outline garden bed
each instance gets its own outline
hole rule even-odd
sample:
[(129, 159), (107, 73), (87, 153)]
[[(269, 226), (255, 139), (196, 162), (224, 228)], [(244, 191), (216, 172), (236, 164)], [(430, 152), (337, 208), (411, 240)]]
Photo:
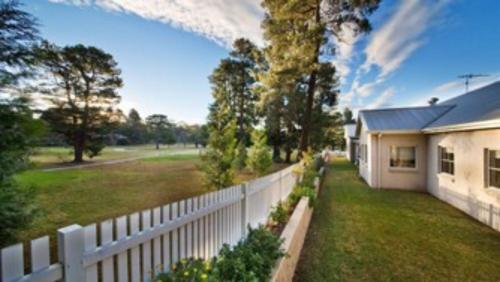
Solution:
[[(302, 197), (296, 206), (288, 222), (281, 233), (282, 245), (282, 249), (288, 254), (278, 261), (273, 271), (271, 281), (292, 281), (305, 239), (310, 222), (312, 217), (313, 209), (309, 202), (310, 201), (308, 197)], [(324, 170), (322, 167), (319, 172), (319, 176), (314, 180), (315, 191), (318, 195), (321, 181), (320, 179)]]

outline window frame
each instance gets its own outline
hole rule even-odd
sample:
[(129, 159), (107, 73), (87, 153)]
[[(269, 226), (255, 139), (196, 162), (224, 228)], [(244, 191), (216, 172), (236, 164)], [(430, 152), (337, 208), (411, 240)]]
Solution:
[(360, 144), (360, 148), (359, 157), (363, 164), (367, 163), (367, 158), (368, 154), (367, 153), (367, 144)]
[[(449, 146), (442, 146), (438, 145), (438, 171), (440, 174), (444, 174), (452, 176), (455, 176), (455, 159), (454, 148)], [(451, 163), (452, 172), (443, 170), (443, 163), (447, 163), (449, 166)], [(448, 158), (444, 159), (443, 158), (443, 151), (447, 154), (451, 154), (453, 155), (453, 159)], [(452, 151), (450, 153), (449, 149), (450, 150)]]
[(485, 151), (485, 158), (484, 162), (485, 168), (485, 187), (489, 189), (493, 189), (500, 190), (500, 185), (499, 187), (491, 185), (491, 176), (490, 171), (493, 170), (499, 172), (500, 172), (500, 167), (491, 167), (490, 164), (490, 155), (492, 151), (500, 152), (500, 149), (494, 149), (486, 148)]
[[(414, 171), (418, 170), (418, 163), (419, 165), (418, 158), (418, 146), (416, 145), (393, 145), (389, 146), (389, 169), (392, 170), (412, 171)], [(396, 148), (396, 153), (398, 148), (412, 148), (414, 151), (414, 161), (415, 165), (413, 167), (393, 166), (392, 163), (392, 150)]]

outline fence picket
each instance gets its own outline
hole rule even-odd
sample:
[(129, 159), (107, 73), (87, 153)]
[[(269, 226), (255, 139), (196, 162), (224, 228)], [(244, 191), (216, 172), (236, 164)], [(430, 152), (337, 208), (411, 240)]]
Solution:
[[(111, 220), (106, 220), (108, 221), (101, 222), (100, 226), (101, 236), (101, 247), (105, 247), (105, 246), (113, 241), (113, 221)], [(114, 267), (113, 256), (102, 261), (102, 273), (103, 281), (114, 281)]]
[[(172, 231), (172, 264), (174, 264), (178, 262), (179, 258), (179, 249), (178, 238), (179, 230), (178, 228)], [(178, 220), (178, 202), (176, 202), (171, 205), (172, 209), (171, 211), (172, 215), (172, 220)]]
[[(153, 268), (155, 276), (161, 272), (162, 270), (161, 263), (162, 265), (161, 258), (162, 253), (161, 242), (161, 238), (160, 236), (153, 239), (153, 246), (152, 250), (153, 254)], [(161, 223), (161, 209), (162, 208), (158, 207), (154, 209), (153, 210), (153, 226), (156, 227), (160, 225)]]
[[(153, 274), (151, 260), (151, 241), (148, 241), (142, 244), (142, 266), (143, 280), (146, 280), (151, 279)], [(145, 231), (151, 228), (152, 224), (151, 217), (151, 212), (150, 210), (146, 210), (141, 213), (142, 225), (141, 231)]]
[[(163, 266), (163, 271), (167, 272), (170, 268), (171, 258), (170, 250), (171, 251), (170, 243), (171, 243), (170, 239), (171, 237), (170, 236), (171, 232), (168, 232), (163, 235), (163, 258), (162, 262)], [(166, 205), (162, 207), (163, 217), (163, 223), (171, 222), (170, 221), (170, 205)]]
[(38, 271), (44, 268), (49, 267), (50, 263), (49, 242), (49, 236), (45, 236), (34, 240), (30, 241), (31, 253), (31, 271), (34, 272)]
[[(193, 255), (193, 240), (192, 236), (193, 228), (193, 223), (191, 222), (186, 224), (186, 257), (192, 257)], [(186, 209), (186, 214), (191, 214), (193, 206), (192, 199), (187, 199), (186, 201), (187, 211)]]
[[(131, 281), (134, 282), (139, 282), (141, 281), (140, 258), (140, 248), (141, 247), (137, 246), (130, 250), (130, 254), (131, 268), (130, 270), (131, 274)], [(135, 213), (131, 215), (130, 215), (129, 219), (130, 223), (130, 233), (131, 235), (139, 233), (140, 220), (139, 219), (139, 213)]]
[[(85, 227), (84, 228), (84, 248), (86, 252), (89, 252), (95, 250), (97, 246), (97, 236), (96, 224), (92, 224)], [(93, 264), (93, 265), (86, 267), (85, 273), (86, 281), (90, 282), (93, 281), (97, 281), (97, 264)]]
[[(198, 258), (199, 258), (198, 245), (199, 247), (198, 235), (199, 237), (199, 229), (200, 219), (198, 219), (193, 222), (192, 237), (192, 253), (193, 257)], [(193, 197), (193, 213), (197, 213), (199, 206), (199, 197), (195, 197), (194, 199)]]
[[(128, 281), (128, 256), (126, 251), (119, 254), (118, 253), (117, 260), (117, 278), (119, 282), (124, 282)], [(116, 234), (117, 240), (121, 240), (127, 237), (127, 218), (126, 216), (122, 216), (116, 219)]]
[(2, 249), (0, 258), (1, 266), (2, 281), (12, 281), (20, 279), (24, 276), (24, 269), (23, 248), (23, 244), (17, 244), (12, 246)]

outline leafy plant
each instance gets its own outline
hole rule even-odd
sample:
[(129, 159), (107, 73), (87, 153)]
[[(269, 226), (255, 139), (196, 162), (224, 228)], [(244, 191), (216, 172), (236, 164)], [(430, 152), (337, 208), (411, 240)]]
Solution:
[(213, 260), (208, 260), (189, 258), (191, 259), (184, 259), (180, 261), (172, 266), (172, 270), (168, 272), (159, 274), (154, 281), (161, 282), (167, 282), (180, 281), (184, 282), (193, 281), (217, 281), (214, 276), (212, 271), (213, 269)]
[(281, 248), (282, 240), (271, 232), (263, 227), (255, 229), (250, 229), (246, 240), (239, 242), (232, 250), (228, 245), (224, 245), (216, 260), (214, 268), (214, 273), (218, 281), (267, 281), (277, 260), (285, 255)]
[(182, 260), (173, 266), (171, 272), (159, 274), (154, 281), (160, 282), (185, 281), (267, 281), (277, 260), (285, 255), (281, 248), (282, 240), (263, 227), (255, 229), (249, 229), (248, 235), (246, 239), (240, 241), (237, 245), (232, 248), (227, 245), (224, 245), (216, 258), (207, 261), (192, 258)]
[(244, 169), (246, 164), (247, 156), (247, 150), (245, 145), (244, 142), (240, 141), (237, 146), (236, 148), (235, 155), (234, 163), (233, 164), (235, 169), (240, 170)]
[(289, 196), (289, 202), (291, 206), (296, 206), (302, 197), (308, 197), (309, 199), (309, 207), (313, 207), (315, 205), (317, 196), (316, 197), (316, 192), (314, 188), (307, 186), (306, 186), (299, 185), (295, 186), (292, 192)]
[(270, 151), (267, 145), (267, 138), (265, 132), (256, 130), (252, 134), (252, 140), (253, 144), (250, 149), (248, 154), (247, 165), (250, 170), (258, 175), (264, 175), (271, 166), (272, 164), (272, 156)]
[(281, 201), (278, 202), (278, 203), (273, 209), (270, 214), (270, 217), (273, 222), (279, 225), (285, 224), (288, 220), (289, 216), (289, 211), (287, 205), (285, 204)]

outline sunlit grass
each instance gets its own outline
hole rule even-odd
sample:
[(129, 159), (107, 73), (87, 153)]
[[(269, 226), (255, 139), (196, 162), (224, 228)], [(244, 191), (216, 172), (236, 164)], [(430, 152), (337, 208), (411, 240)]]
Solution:
[(465, 214), (427, 194), (401, 191), (377, 190), (370, 188), (358, 178), (355, 167), (343, 160), (336, 160), (329, 169), (313, 217), (295, 277), (295, 281), (500, 281), (500, 233), (476, 221)]

